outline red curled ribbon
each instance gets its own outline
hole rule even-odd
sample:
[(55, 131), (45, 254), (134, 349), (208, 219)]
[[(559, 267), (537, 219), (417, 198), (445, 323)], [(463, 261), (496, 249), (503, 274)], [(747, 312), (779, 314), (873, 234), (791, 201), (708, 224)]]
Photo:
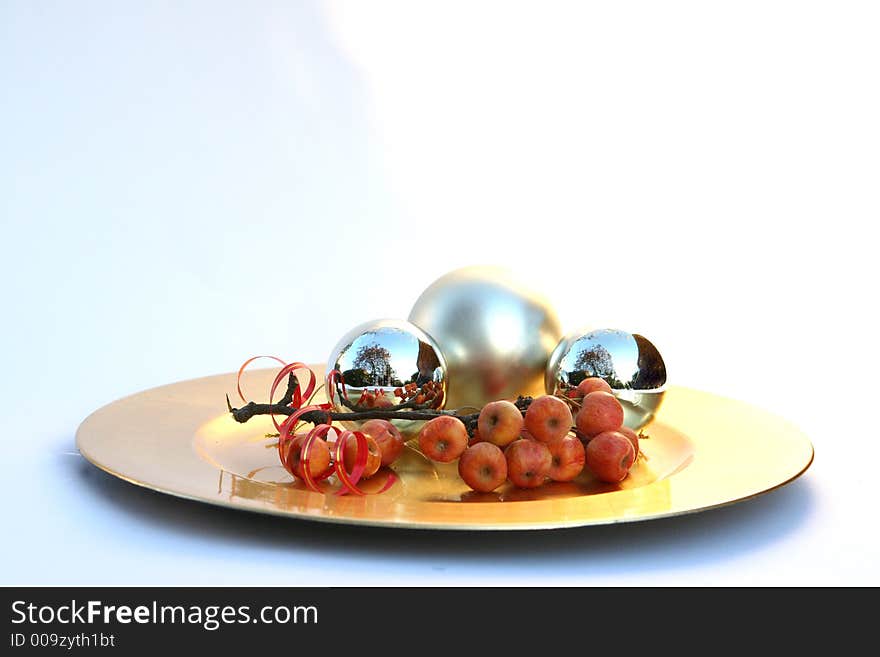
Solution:
[[(329, 424), (317, 424), (305, 437), (300, 451), (301, 473), (295, 473), (290, 461), (296, 426), (300, 418), (306, 413), (318, 410), (325, 411), (332, 407), (330, 403), (313, 404), (298, 408), (304, 399), (308, 400), (315, 390), (317, 378), (313, 371), (301, 361), (288, 363), (275, 356), (252, 356), (242, 364), (237, 373), (236, 386), (239, 397), (246, 403), (250, 401), (244, 396), (241, 386), (241, 379), (244, 372), (251, 363), (261, 358), (269, 358), (283, 365), (274, 379), (269, 392), (269, 403), (272, 404), (274, 396), (281, 382), (293, 372), (304, 369), (309, 372), (309, 381), (304, 391), (299, 383), (294, 389), (289, 407), (297, 410), (278, 424), (274, 413), (270, 417), (279, 435), (277, 448), (280, 461), (285, 470), (295, 477), (300, 477), (310, 490), (321, 493), (326, 492), (317, 484), (335, 474), (341, 485), (334, 494), (344, 495), (350, 492), (362, 496), (370, 494), (357, 486), (364, 472), (368, 456), (368, 444), (365, 435), (361, 431), (339, 430)], [(332, 455), (334, 465), (316, 477), (312, 476), (309, 466), (312, 449), (318, 439), (325, 439), (331, 430), (337, 435)], [(350, 474), (346, 471), (344, 463), (344, 448), (350, 438), (354, 438), (356, 442), (355, 463)], [(329, 388), (328, 395), (332, 402), (337, 378), (342, 385), (342, 394), (347, 397), (347, 390), (340, 370), (332, 370), (328, 377)], [(392, 472), (383, 487), (374, 494), (385, 492), (397, 481), (396, 475)]]

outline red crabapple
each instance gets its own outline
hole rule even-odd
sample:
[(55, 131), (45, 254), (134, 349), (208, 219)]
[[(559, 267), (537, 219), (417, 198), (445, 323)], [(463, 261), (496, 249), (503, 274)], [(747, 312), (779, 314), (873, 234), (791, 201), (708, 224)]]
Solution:
[(584, 397), (592, 392), (599, 391), (612, 392), (612, 388), (604, 379), (596, 377), (589, 377), (580, 382), (576, 389), (578, 392), (578, 397)]
[(578, 430), (587, 436), (592, 437), (606, 431), (612, 431), (617, 429), (623, 424), (624, 412), (620, 403), (613, 394), (602, 391), (596, 391), (585, 396), (582, 403), (582, 407), (576, 416), (576, 425)]
[(595, 436), (587, 445), (585, 450), (586, 464), (599, 480), (610, 483), (620, 482), (627, 476), (628, 472), (634, 461), (634, 450), (631, 442), (626, 436), (616, 431), (608, 431)]
[(499, 400), (488, 403), (484, 406), (479, 414), (478, 423), (479, 432), (482, 439), (498, 446), (504, 446), (518, 438), (523, 425), (523, 417), (521, 412), (512, 402), (505, 400)]
[(466, 449), (459, 459), (458, 468), (459, 475), (468, 486), (475, 491), (486, 493), (495, 489), (506, 481), (508, 473), (507, 461), (500, 447), (489, 442), (481, 442)]
[(525, 428), (536, 440), (546, 443), (551, 443), (562, 439), (571, 429), (573, 421), (571, 412), (567, 404), (557, 397), (550, 395), (544, 395), (533, 400), (527, 410), (525, 417)]
[(615, 430), (628, 438), (633, 445), (635, 454), (634, 458), (634, 462), (638, 458), (640, 451), (639, 439), (638, 435), (635, 431), (628, 427), (624, 425)]
[(508, 469), (508, 479), (516, 486), (522, 488), (534, 488), (543, 484), (552, 466), (552, 456), (546, 444), (532, 440), (517, 440), (509, 445), (505, 453)]
[(361, 432), (373, 438), (377, 443), (381, 456), (381, 465), (385, 466), (389, 465), (396, 460), (404, 449), (404, 438), (400, 432), (390, 421), (382, 419), (372, 419), (365, 422), (360, 428)]
[(451, 462), (460, 456), (468, 446), (468, 435), (464, 424), (457, 418), (447, 415), (433, 418), (424, 425), (420, 431), (418, 437), (419, 446), (424, 455), (435, 461), (442, 462)]
[(585, 449), (580, 440), (571, 435), (567, 435), (560, 440), (548, 445), (552, 460), (549, 476), (552, 480), (557, 482), (570, 481), (582, 472), (585, 464)]
[[(330, 451), (326, 441), (321, 438), (316, 438), (313, 443), (309, 453), (309, 473), (314, 479), (325, 473), (330, 467)], [(303, 474), (301, 454), (307, 434), (302, 434), (295, 437), (288, 447), (287, 460), (292, 469), (295, 476), (303, 479)]]
[[(361, 476), (365, 478), (369, 477), (376, 473), (381, 465), (382, 456), (377, 442), (370, 436), (365, 434), (367, 446), (367, 457), (364, 469)], [(343, 449), (343, 463), (347, 472), (351, 473), (357, 460), (358, 446), (358, 442), (355, 437), (349, 437)]]

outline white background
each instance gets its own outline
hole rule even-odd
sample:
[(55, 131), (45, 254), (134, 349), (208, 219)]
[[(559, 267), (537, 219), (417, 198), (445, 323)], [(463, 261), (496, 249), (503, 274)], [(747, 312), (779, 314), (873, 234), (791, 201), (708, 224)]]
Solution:
[[(880, 12), (872, 2), (463, 3), (359, 2), (40, 2), (0, 0), (0, 218), (2, 222), (2, 503), (5, 537), (0, 543), (0, 584), (880, 584), (877, 467), (877, 223), (880, 173)], [(98, 406), (147, 387), (233, 369), (250, 354), (323, 362), (338, 336), (366, 318), (405, 317), (422, 288), (450, 268), (475, 263), (507, 265), (529, 277), (554, 303), (567, 330), (585, 323), (623, 328), (649, 336), (665, 355), (671, 381), (746, 400), (793, 420), (813, 439), (817, 460), (804, 477), (780, 491), (724, 510), (637, 525), (512, 535), (414, 533), (332, 527), (226, 511), (143, 491), (98, 472), (75, 452), (77, 423)]]

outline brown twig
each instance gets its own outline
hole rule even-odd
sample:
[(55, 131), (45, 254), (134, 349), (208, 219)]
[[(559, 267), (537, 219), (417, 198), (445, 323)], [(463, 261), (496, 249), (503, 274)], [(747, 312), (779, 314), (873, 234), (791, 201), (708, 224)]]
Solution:
[[(442, 416), (455, 416), (464, 423), (469, 435), (473, 435), (476, 429), (479, 413), (463, 413), (459, 410), (442, 410), (409, 408), (403, 405), (391, 408), (354, 410), (347, 412), (316, 410), (304, 413), (300, 419), (311, 424), (328, 424), (334, 421), (359, 421), (373, 419), (426, 421)], [(244, 423), (258, 415), (279, 415), (290, 416), (299, 410), (289, 405), (296, 385), (295, 378), (291, 375), (292, 381), (288, 381), (288, 391), (278, 403), (268, 404), (249, 402), (240, 408), (233, 408), (227, 395), (227, 406), (230, 413), (237, 422)], [(532, 401), (532, 397), (519, 397), (514, 404), (524, 414)]]

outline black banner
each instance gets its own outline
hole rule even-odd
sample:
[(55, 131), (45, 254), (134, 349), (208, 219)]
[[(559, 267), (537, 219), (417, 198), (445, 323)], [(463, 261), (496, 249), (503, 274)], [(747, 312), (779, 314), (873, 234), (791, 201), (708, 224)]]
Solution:
[[(322, 654), (375, 652), (420, 654), (428, 644), (454, 647), (456, 652), (497, 654), (501, 646), (518, 654), (539, 650), (548, 653), (576, 647), (582, 650), (606, 642), (630, 650), (636, 643), (692, 640), (696, 633), (709, 635), (729, 646), (760, 638), (765, 649), (784, 636), (783, 648), (806, 636), (804, 619), (820, 616), (826, 629), (831, 618), (820, 614), (820, 607), (830, 607), (827, 594), (814, 605), (815, 591), (809, 594), (789, 589), (761, 590), (741, 589), (481, 588), (119, 588), (3, 588), (5, 629), (3, 654), (96, 650), (126, 654), (163, 651), (192, 647), (221, 653), (318, 650)], [(848, 616), (850, 629), (860, 630), (857, 616)]]

